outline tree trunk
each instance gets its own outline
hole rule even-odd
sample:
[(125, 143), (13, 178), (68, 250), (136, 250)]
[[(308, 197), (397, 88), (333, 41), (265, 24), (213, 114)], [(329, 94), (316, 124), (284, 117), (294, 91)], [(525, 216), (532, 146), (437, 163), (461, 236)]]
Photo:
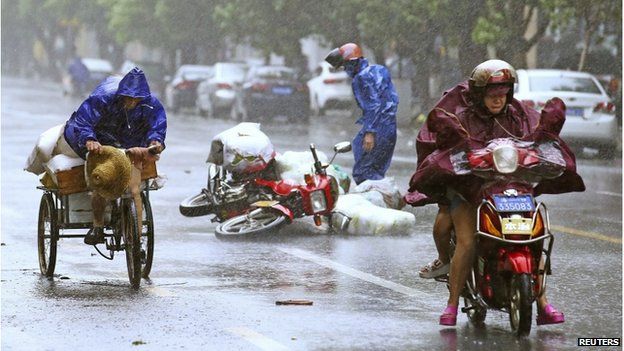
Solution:
[(588, 51), (589, 50), (590, 40), (593, 33), (593, 25), (589, 23), (589, 20), (587, 23), (587, 28), (585, 31), (583, 38), (583, 47), (580, 55), (579, 64), (577, 70), (581, 72), (584, 68), (585, 63)]
[(486, 60), (487, 56), (487, 49), (485, 45), (473, 43), (472, 34), (480, 14), (483, 11), (485, 0), (475, 0), (473, 1), (469, 1), (469, 5), (462, 7), (467, 9), (465, 21), (458, 21), (459, 40), (464, 46), (459, 46), (459, 64), (463, 76), (467, 77), (478, 64)]

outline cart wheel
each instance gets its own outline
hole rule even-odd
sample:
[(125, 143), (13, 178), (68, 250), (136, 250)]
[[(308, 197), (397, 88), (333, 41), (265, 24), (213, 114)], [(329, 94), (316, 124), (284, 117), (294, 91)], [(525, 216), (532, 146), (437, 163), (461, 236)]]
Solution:
[(38, 249), (39, 263), (41, 274), (47, 277), (51, 277), (53, 274), (55, 269), (58, 233), (56, 213), (57, 213), (54, 201), (52, 196), (50, 193), (46, 193), (41, 197), (38, 222)]
[(128, 274), (131, 286), (136, 289), (140, 286), (141, 272), (141, 262), (140, 245), (137, 215), (136, 208), (132, 199), (124, 199), (122, 202), (121, 233), (124, 241)]
[(143, 212), (144, 216), (143, 221), (143, 228), (140, 240), (140, 250), (141, 270), (143, 278), (148, 278), (151, 271), (153, 258), (154, 242), (154, 225), (151, 203), (143, 191), (141, 195), (143, 206)]

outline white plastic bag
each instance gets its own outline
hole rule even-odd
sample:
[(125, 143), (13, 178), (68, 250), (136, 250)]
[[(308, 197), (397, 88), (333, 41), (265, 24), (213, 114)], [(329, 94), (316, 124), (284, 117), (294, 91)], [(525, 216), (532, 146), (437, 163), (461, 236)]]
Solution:
[(219, 165), (223, 165), (225, 169), (235, 173), (249, 173), (258, 171), (264, 169), (267, 165), (275, 156), (274, 148), (268, 136), (260, 130), (260, 123), (243, 122), (235, 126), (220, 133), (213, 138), (209, 154), (207, 161)]
[(399, 210), (405, 206), (405, 202), (403, 201), (402, 196), (392, 177), (387, 177), (380, 180), (366, 180), (355, 187), (351, 193), (364, 193), (374, 191), (381, 193), (386, 204), (386, 207)]
[(62, 123), (47, 130), (40, 135), (24, 166), (24, 170), (38, 175), (45, 172), (44, 164), (48, 162), (52, 158), (54, 150), (60, 137), (62, 137), (64, 129), (65, 123)]
[[(275, 157), (276, 165), (276, 169), (281, 179), (289, 179), (297, 181), (300, 184), (304, 184), (304, 174), (314, 174), (314, 167), (313, 169), (314, 160), (310, 151), (288, 151), (283, 154), (279, 154)], [(332, 176), (337, 180), (340, 187), (340, 194), (344, 194), (346, 192), (343, 188), (344, 184), (350, 182), (349, 176), (339, 167), (331, 165), (325, 169), (327, 174)], [(316, 150), (320, 163), (327, 163), (328, 159), (324, 152)]]
[(368, 200), (361, 194), (347, 194), (340, 196), (332, 213), (332, 227), (336, 232), (352, 235), (405, 235), (414, 232), (416, 223), (415, 216), (411, 213), (377, 206)]

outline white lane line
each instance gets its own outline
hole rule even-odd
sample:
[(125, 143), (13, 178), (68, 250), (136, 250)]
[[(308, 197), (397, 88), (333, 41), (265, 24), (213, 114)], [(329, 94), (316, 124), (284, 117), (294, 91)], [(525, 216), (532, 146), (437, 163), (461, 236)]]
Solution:
[(155, 295), (161, 297), (168, 297), (175, 296), (177, 295), (170, 290), (166, 289), (156, 286), (152, 286), (146, 285), (145, 287), (147, 291), (154, 294)]
[(611, 192), (607, 191), (596, 191), (597, 194), (599, 194), (611, 196), (622, 197), (622, 194), (620, 193)]
[(409, 296), (423, 296), (424, 292), (395, 283), (361, 271), (313, 254), (304, 250), (287, 248), (277, 248), (282, 252), (313, 262), (351, 276), (392, 290)]
[(244, 327), (233, 327), (225, 329), (225, 330), (232, 334), (243, 338), (254, 345), (263, 350), (271, 351), (275, 350), (276, 351), (289, 350), (289, 348), (278, 342), (254, 331), (248, 328)]

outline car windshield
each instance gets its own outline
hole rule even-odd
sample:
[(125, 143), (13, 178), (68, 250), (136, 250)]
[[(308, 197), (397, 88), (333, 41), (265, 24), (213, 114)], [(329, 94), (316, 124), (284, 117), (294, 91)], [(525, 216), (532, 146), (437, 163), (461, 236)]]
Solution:
[(290, 80), (294, 79), (294, 71), (289, 69), (284, 68), (266, 67), (261, 67), (256, 70), (255, 75), (256, 77), (264, 79), (275, 79)]
[(529, 78), (530, 91), (556, 91), (577, 92), (595, 94), (602, 94), (598, 87), (592, 79), (587, 77), (558, 77), (534, 76)]

